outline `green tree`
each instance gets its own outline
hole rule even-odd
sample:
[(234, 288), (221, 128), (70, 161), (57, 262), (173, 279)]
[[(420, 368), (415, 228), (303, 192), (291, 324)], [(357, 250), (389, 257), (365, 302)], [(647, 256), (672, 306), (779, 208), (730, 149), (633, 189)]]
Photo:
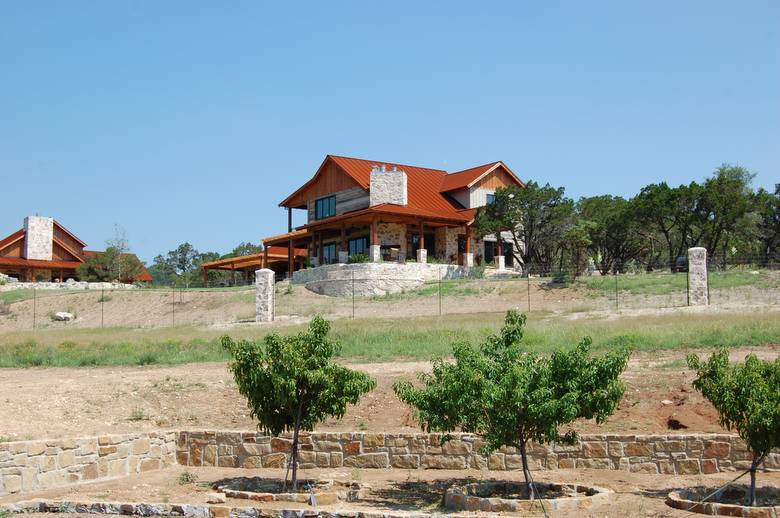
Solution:
[(650, 242), (638, 221), (633, 203), (617, 196), (604, 195), (598, 196), (581, 198), (577, 203), (577, 214), (582, 219), (592, 222), (589, 232), (590, 242), (589, 249), (601, 274), (604, 275), (624, 270), (627, 263), (638, 258), (647, 251)]
[(458, 429), (482, 435), (486, 441), (483, 453), (488, 454), (504, 446), (517, 447), (520, 451), (525, 479), (533, 495), (527, 455), (528, 442), (546, 443), (553, 442), (573, 443), (577, 435), (572, 429), (561, 434), (559, 427), (580, 418), (593, 419), (601, 424), (614, 412), (624, 392), (624, 384), (618, 379), (628, 363), (629, 352), (626, 348), (595, 359), (589, 355), (591, 340), (585, 337), (575, 348), (555, 352), (549, 356), (542, 356), (525, 350), (521, 343), (527, 317), (510, 310), (499, 335), (490, 335), (478, 349), (467, 343), (456, 344), (453, 348), (454, 362), (434, 359), (432, 372), (418, 374), (423, 387), (419, 388), (407, 381), (395, 383), (394, 390), (400, 399), (415, 408), (415, 416), (426, 431), (452, 432)]
[(754, 205), (755, 211), (758, 216), (758, 221), (756, 226), (757, 240), (757, 248), (762, 266), (767, 266), (771, 263), (780, 263), (780, 184), (776, 184), (774, 194), (763, 189), (759, 189), (754, 198)]
[(262, 246), (252, 244), (251, 242), (242, 242), (234, 248), (231, 252), (223, 256), (224, 258), (233, 257), (239, 257), (259, 253), (263, 250)]
[(727, 349), (721, 349), (713, 354), (708, 361), (701, 361), (697, 355), (689, 355), (687, 359), (688, 366), (698, 373), (693, 385), (718, 411), (721, 425), (729, 430), (735, 429), (753, 454), (750, 470), (751, 482), (748, 505), (756, 506), (756, 471), (773, 448), (780, 447), (780, 358), (770, 361), (761, 360), (752, 354), (747, 356), (744, 363), (730, 364)]
[(111, 282), (115, 281), (126, 282), (131, 282), (143, 272), (143, 265), (138, 258), (134, 254), (122, 253), (116, 248), (110, 246), (103, 252), (87, 255), (83, 264), (79, 266), (77, 272), (79, 279), (91, 282)]
[(259, 421), (258, 427), (270, 434), (277, 435), (285, 431), (293, 431), (291, 460), (293, 490), (297, 489), (297, 468), (300, 430), (313, 430), (316, 424), (328, 417), (342, 418), (348, 404), (356, 404), (363, 395), (375, 387), (375, 381), (364, 373), (348, 369), (333, 362), (333, 358), (340, 350), (340, 344), (328, 339), (329, 323), (318, 315), (312, 320), (307, 331), (291, 336), (281, 336), (275, 333), (265, 336), (262, 343), (247, 341), (234, 342), (228, 335), (222, 338), (222, 346), (229, 351), (232, 357), (229, 367), (233, 374), (240, 393), (247, 398), (252, 417)]
[(513, 252), (517, 261), (544, 274), (550, 272), (565, 245), (565, 234), (573, 223), (574, 207), (573, 201), (565, 196), (563, 187), (558, 188), (552, 187), (548, 184), (541, 186), (535, 181), (529, 181), (524, 188), (513, 186), (496, 189), (494, 202), (479, 209), (476, 216), (476, 230), (481, 235), (494, 234), (502, 229), (511, 233), (513, 244)]

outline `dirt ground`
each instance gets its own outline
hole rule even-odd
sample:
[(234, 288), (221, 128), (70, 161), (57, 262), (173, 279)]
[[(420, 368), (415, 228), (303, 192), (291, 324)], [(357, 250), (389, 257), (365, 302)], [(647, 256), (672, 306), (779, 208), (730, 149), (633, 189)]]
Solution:
[[(0, 370), (0, 435), (5, 439), (50, 438), (177, 428), (252, 429), (255, 425), (223, 362), (174, 366), (4, 369)], [(685, 356), (691, 349), (648, 353), (635, 353), (624, 376), (627, 386), (626, 394), (617, 411), (604, 426), (590, 422), (577, 423), (576, 428), (582, 432), (664, 433), (669, 430), (670, 419), (678, 421), (684, 432), (716, 432), (721, 430), (714, 409), (691, 386), (692, 374), (684, 364)], [(350, 365), (374, 376), (379, 385), (356, 406), (350, 408), (342, 420), (330, 420), (319, 426), (318, 430), (405, 432), (418, 431), (409, 409), (397, 400), (392, 390), (393, 383), (401, 378), (412, 379), (415, 373), (428, 368), (428, 362), (394, 362)], [(780, 345), (753, 349), (744, 348), (732, 350), (733, 359), (741, 359), (750, 351), (768, 359), (780, 356)]]
[[(577, 470), (538, 471), (534, 474), (537, 482), (554, 482), (577, 483), (606, 488), (615, 491), (609, 499), (589, 509), (577, 512), (575, 516), (602, 517), (685, 517), (691, 514), (670, 508), (664, 502), (667, 494), (672, 490), (702, 486), (717, 487), (733, 478), (733, 473), (691, 476), (650, 475), (618, 471), (581, 469)], [(401, 512), (419, 511), (442, 512), (438, 505), (442, 498), (444, 487), (455, 480), (478, 479), (522, 480), (521, 472), (492, 473), (473, 470), (454, 471), (440, 470), (363, 470), (344, 468), (332, 470), (302, 470), (301, 477), (322, 478), (359, 482), (371, 485), (372, 493), (363, 501), (320, 506), (321, 510), (347, 509), (356, 511)], [(218, 480), (240, 476), (284, 477), (282, 470), (243, 470), (212, 468), (187, 468), (196, 478), (195, 483), (179, 484), (179, 478), (186, 468), (172, 467), (165, 470), (152, 472), (111, 481), (101, 482), (1, 499), (2, 503), (36, 498), (59, 499), (83, 502), (109, 502), (180, 503), (205, 504), (212, 483)], [(307, 505), (286, 503), (260, 503), (230, 498), (225, 505), (240, 507), (256, 506), (268, 509), (306, 509)], [(759, 485), (767, 487), (780, 485), (780, 473), (762, 473), (759, 477)], [(550, 517), (573, 516), (572, 512), (558, 512), (547, 508)], [(462, 512), (454, 516), (480, 516), (488, 513)]]

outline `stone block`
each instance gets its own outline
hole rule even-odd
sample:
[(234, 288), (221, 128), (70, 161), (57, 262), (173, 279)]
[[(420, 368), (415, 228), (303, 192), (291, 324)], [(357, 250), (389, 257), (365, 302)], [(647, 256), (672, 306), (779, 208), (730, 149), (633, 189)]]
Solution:
[[(282, 468), (286, 466), (287, 460), (287, 455), (283, 453), (272, 453), (262, 457), (262, 467), (269, 468)], [(246, 464), (243, 466), (246, 467)]]
[(365, 434), (363, 441), (363, 446), (371, 448), (377, 447), (381, 447), (385, 446), (385, 434)]
[(147, 454), (150, 450), (150, 442), (148, 438), (143, 437), (138, 439), (134, 440), (132, 444), (132, 455), (140, 455)]
[(58, 458), (58, 463), (61, 468), (65, 468), (75, 464), (75, 454), (74, 450), (67, 450), (59, 453)]
[(9, 475), (2, 478), (1, 482), (2, 481), (4, 488), (7, 493), (13, 494), (22, 491), (22, 479), (21, 475)]
[(702, 455), (704, 458), (719, 459), (727, 459), (730, 457), (731, 449), (730, 443), (717, 441), (704, 441), (704, 449)]
[(389, 458), (387, 452), (379, 452), (377, 453), (366, 453), (352, 456), (345, 458), (343, 464), (344, 466), (362, 468), (385, 468), (389, 467)]
[(256, 322), (271, 322), (274, 318), (274, 309), (275, 273), (269, 269), (265, 268), (256, 271), (255, 288)]
[(415, 469), (419, 468), (420, 464), (420, 456), (415, 454), (403, 454), (401, 455), (394, 455), (392, 459), (392, 467), (396, 468), (405, 469)]
[(488, 458), (488, 469), (493, 470), (505, 470), (506, 468), (504, 461), (504, 454), (500, 453), (492, 453)]
[(701, 472), (700, 468), (699, 459), (685, 459), (676, 461), (677, 474), (682, 475), (687, 475), (698, 474)]
[(608, 453), (610, 457), (623, 457), (624, 453), (623, 444), (618, 441), (608, 441)]
[(576, 466), (579, 470), (581, 468), (600, 469), (611, 469), (612, 465), (611, 461), (606, 458), (588, 458), (584, 459), (576, 459)]
[(442, 453), (448, 455), (466, 455), (471, 453), (471, 444), (467, 442), (460, 440), (454, 439), (444, 443), (442, 446)]
[(607, 444), (600, 442), (583, 442), (583, 453), (586, 458), (607, 458)]
[(217, 466), (217, 446), (212, 444), (204, 446), (203, 455), (203, 466)]
[(421, 456), (421, 467), (428, 469), (466, 469), (466, 458), (461, 456), (426, 455)]
[(624, 451), (626, 456), (633, 457), (651, 457), (653, 453), (650, 447), (646, 444), (641, 443), (637, 442), (629, 442), (624, 445)]
[(714, 459), (703, 459), (701, 462), (701, 472), (704, 474), (710, 474), (717, 473), (718, 471), (717, 461)]
[(281, 452), (288, 453), (292, 453), (292, 441), (288, 439), (273, 437), (270, 444), (272, 453), (277, 453)]

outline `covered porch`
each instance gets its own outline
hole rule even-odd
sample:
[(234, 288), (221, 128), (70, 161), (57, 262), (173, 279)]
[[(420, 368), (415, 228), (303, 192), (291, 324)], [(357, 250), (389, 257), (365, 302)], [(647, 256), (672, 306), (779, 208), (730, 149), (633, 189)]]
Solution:
[(209, 271), (225, 271), (230, 273), (229, 286), (235, 286), (238, 280), (243, 284), (249, 284), (254, 282), (254, 272), (259, 269), (266, 268), (273, 270), (277, 276), (285, 276), (290, 271), (304, 267), (308, 250), (304, 248), (294, 248), (290, 251), (283, 247), (265, 245), (263, 251), (255, 254), (226, 258), (201, 264), (204, 288), (210, 285)]
[(432, 261), (473, 267), (476, 260), (481, 262), (484, 253), (481, 240), (475, 238), (467, 216), (460, 220), (445, 219), (431, 215), (415, 213), (403, 207), (392, 206), (384, 208), (370, 208), (313, 222), (297, 230), (262, 240), (265, 246), (274, 246), (290, 248), (304, 247), (308, 250), (309, 264), (313, 266), (352, 262), (398, 262), (415, 261), (421, 263)]

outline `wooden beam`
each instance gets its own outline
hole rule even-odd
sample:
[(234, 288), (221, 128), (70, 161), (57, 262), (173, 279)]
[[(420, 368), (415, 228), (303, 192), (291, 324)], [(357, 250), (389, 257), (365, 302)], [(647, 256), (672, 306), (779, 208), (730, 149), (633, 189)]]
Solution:
[(378, 230), (378, 220), (376, 217), (372, 219), (371, 224), (370, 241), (370, 245), (379, 245)]
[(293, 240), (291, 237), (288, 243), (288, 274), (291, 279), (294, 271), (294, 249)]
[(419, 222), (419, 249), (425, 249), (424, 228), (424, 223), (421, 219)]
[(471, 227), (467, 225), (466, 227), (465, 234), (465, 253), (471, 253)]
[(287, 207), (288, 223), (288, 232), (291, 232), (292, 230), (292, 209), (291, 207)]
[(262, 268), (268, 268), (268, 252), (269, 254), (268, 246), (264, 246)]

